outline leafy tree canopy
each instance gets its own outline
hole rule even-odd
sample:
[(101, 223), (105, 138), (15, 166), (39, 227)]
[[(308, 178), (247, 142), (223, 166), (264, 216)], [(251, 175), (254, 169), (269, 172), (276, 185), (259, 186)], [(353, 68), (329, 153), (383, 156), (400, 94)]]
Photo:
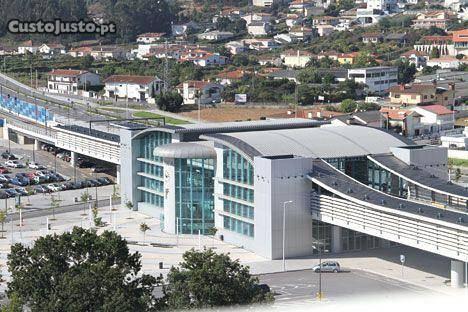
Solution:
[(210, 249), (199, 251), (193, 249), (183, 254), (183, 261), (178, 268), (172, 267), (166, 279), (168, 283), (164, 288), (166, 306), (170, 309), (180, 309), (203, 308), (250, 304), (254, 303), (267, 302), (273, 300), (271, 293), (264, 291), (258, 284), (258, 279), (250, 275), (248, 267), (242, 266), (238, 261), (234, 261), (226, 254), (217, 254)]
[(176, 92), (167, 92), (169, 93), (164, 93), (159, 96), (156, 100), (156, 103), (159, 109), (166, 111), (173, 112), (179, 112), (183, 103), (183, 99), (181, 95)]
[(75, 227), (72, 231), (58, 235), (49, 235), (37, 239), (31, 248), (18, 243), (11, 247), (11, 252), (8, 256), (8, 268), (11, 273), (11, 280), (8, 284), (7, 294), (11, 298), (17, 298), (33, 311), (63, 311), (64, 306), (69, 311), (148, 311), (155, 307), (155, 301), (152, 294), (154, 286), (158, 283), (157, 278), (144, 274), (140, 275), (141, 265), (141, 256), (138, 252), (131, 254), (124, 239), (114, 232), (105, 231), (101, 235), (97, 235), (95, 231)]

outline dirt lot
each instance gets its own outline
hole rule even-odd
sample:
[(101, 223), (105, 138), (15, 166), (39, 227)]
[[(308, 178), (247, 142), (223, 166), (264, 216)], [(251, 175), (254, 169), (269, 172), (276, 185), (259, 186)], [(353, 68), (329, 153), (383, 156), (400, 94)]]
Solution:
[[(202, 108), (201, 115), (201, 119), (206, 121), (217, 122), (227, 121), (248, 120), (248, 119), (257, 120), (261, 118), (259, 117), (264, 117), (280, 113), (285, 113), (288, 108), (257, 107), (251, 107), (239, 106), (224, 104), (226, 105), (220, 105), (214, 108)], [(186, 116), (197, 119), (198, 113), (196, 109), (191, 111), (181, 113), (182, 115)]]

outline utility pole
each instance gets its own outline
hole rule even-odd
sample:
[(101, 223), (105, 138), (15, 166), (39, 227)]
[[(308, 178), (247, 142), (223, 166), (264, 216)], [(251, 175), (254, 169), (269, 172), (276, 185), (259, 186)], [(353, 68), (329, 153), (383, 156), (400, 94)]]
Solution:
[(165, 44), (165, 56), (164, 71), (163, 76), (164, 74), (163, 80), (164, 78), (164, 83), (163, 88), (165, 94), (168, 90), (169, 86), (169, 72), (168, 53), (168, 43), (166, 39)]

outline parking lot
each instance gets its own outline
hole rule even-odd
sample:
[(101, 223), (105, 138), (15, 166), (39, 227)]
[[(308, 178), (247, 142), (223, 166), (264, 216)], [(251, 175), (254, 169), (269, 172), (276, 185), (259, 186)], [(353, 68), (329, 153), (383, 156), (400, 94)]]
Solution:
[(33, 145), (19, 145), (5, 140), (1, 140), (0, 187), (0, 199), (22, 196), (26, 196), (38, 193), (51, 193), (61, 191), (103, 186), (113, 184), (114, 177), (104, 172), (94, 172), (97, 171), (104, 171), (107, 169), (105, 165), (92, 163), (89, 159), (81, 158), (79, 164), (83, 164), (87, 167), (95, 165), (98, 170), (94, 170), (91, 168), (73, 168), (69, 162), (68, 154), (60, 150), (46, 150), (46, 148), (39, 150), (33, 150)]

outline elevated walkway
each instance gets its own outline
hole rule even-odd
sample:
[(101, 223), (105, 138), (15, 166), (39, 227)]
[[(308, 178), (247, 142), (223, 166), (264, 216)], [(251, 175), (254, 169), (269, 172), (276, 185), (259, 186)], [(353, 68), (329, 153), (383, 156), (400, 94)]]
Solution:
[(311, 196), (311, 212), (313, 218), (324, 222), (420, 249), (461, 261), (468, 261), (468, 215), (464, 213), (450, 210), (442, 209), (389, 195), (369, 187), (351, 178), (322, 160), (316, 160), (314, 164), (313, 172), (307, 176), (313, 183), (313, 188)]

